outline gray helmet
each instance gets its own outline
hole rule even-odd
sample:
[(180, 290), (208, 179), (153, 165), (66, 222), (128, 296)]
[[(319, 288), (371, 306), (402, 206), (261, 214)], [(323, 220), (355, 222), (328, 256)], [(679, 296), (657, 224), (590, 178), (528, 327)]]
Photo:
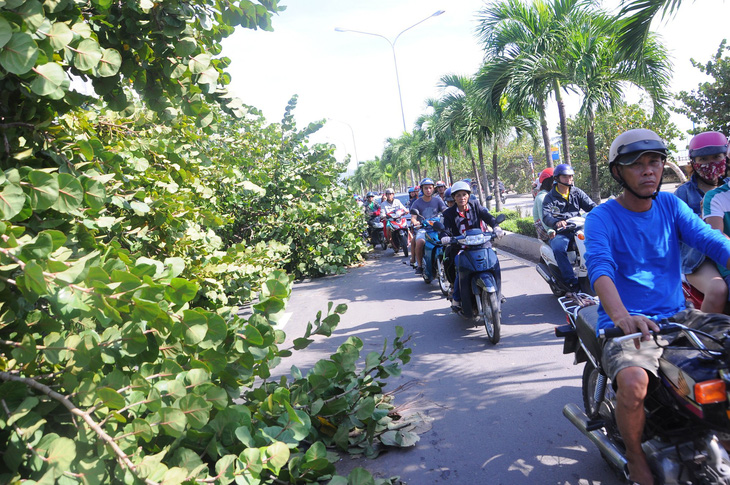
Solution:
[(623, 133), (616, 138), (611, 145), (609, 153), (609, 167), (615, 164), (624, 165), (629, 165), (633, 163), (645, 153), (656, 153), (666, 158), (667, 154), (667, 148), (663, 140), (654, 132), (648, 129), (632, 129)]
[(385, 191), (386, 196), (388, 194), (395, 194), (394, 189), (392, 188), (386, 188)]
[(452, 195), (459, 191), (466, 191), (471, 194), (472, 190), (471, 191), (471, 186), (465, 181), (458, 181), (451, 186), (451, 195)]

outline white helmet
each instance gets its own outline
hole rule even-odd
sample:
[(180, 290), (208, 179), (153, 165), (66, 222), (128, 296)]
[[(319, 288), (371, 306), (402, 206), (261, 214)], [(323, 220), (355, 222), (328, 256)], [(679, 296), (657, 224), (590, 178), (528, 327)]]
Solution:
[(471, 189), (470, 184), (464, 181), (458, 181), (451, 186), (451, 193), (452, 197), (459, 191), (467, 191), (470, 195), (471, 193)]
[(624, 165), (628, 165), (636, 161), (639, 157), (645, 153), (656, 153), (666, 158), (667, 154), (667, 148), (663, 140), (654, 131), (647, 129), (632, 129), (621, 134), (615, 139), (611, 145), (609, 153), (609, 166), (615, 164)]

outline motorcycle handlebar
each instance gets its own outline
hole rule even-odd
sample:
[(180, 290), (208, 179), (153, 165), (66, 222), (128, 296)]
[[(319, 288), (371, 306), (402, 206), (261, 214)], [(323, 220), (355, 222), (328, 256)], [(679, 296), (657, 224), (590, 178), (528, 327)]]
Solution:
[[(612, 327), (599, 330), (599, 339), (605, 340), (609, 339), (613, 339), (619, 342), (630, 340), (642, 337), (643, 333), (639, 332), (626, 335), (620, 327)], [(649, 332), (654, 336), (679, 332), (684, 329), (692, 330), (687, 327), (678, 323), (670, 322), (666, 319), (657, 324), (660, 329), (658, 332), (654, 331)]]

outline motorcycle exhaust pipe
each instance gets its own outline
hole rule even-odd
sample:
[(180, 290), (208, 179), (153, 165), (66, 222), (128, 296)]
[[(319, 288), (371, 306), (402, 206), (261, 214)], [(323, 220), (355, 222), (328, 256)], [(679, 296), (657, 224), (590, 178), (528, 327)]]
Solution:
[(536, 265), (536, 269), (537, 271), (544, 280), (550, 284), (556, 284), (555, 280), (554, 279), (550, 273), (548, 268), (546, 267), (544, 263), (541, 262)]
[(627, 461), (623, 454), (616, 447), (600, 430), (588, 431), (588, 419), (584, 412), (574, 403), (568, 403), (563, 409), (563, 413), (566, 418), (597, 446), (603, 455), (610, 464), (623, 472), (627, 477)]

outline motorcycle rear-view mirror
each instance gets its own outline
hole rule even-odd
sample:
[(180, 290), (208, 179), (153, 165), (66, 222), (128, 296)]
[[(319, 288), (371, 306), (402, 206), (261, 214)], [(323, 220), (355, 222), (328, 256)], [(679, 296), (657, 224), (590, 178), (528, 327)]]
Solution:
[(410, 210), (410, 214), (413, 215), (420, 216), (420, 212), (416, 209), (415, 208)]
[(486, 200), (489, 201), (493, 200), (493, 196), (492, 195), (488, 195), (487, 197), (486, 195)]
[(499, 214), (496, 218), (496, 223), (499, 224), (506, 220), (506, 216), (503, 214)]
[(445, 226), (439, 221), (435, 221), (432, 226), (435, 229), (439, 231), (443, 231), (445, 230)]

